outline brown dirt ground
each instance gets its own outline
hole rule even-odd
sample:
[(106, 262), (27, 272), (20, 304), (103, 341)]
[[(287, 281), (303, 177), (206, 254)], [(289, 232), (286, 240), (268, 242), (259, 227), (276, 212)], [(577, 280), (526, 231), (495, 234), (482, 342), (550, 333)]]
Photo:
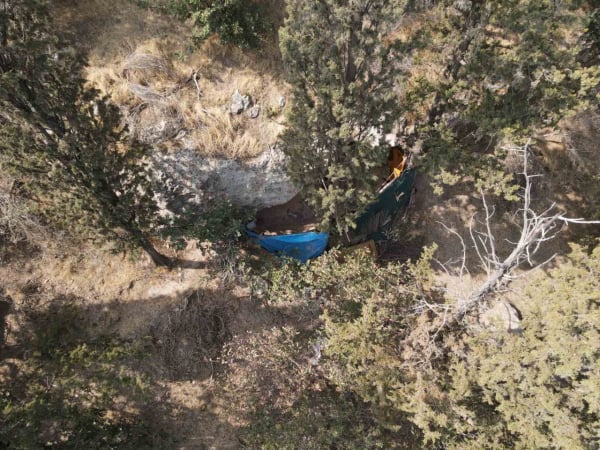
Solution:
[[(0, 279), (5, 292), (14, 302), (8, 321), (7, 345), (12, 346), (19, 327), (15, 318), (37, 298), (50, 302), (68, 298), (76, 299), (85, 313), (85, 325), (92, 334), (115, 334), (134, 343), (150, 336), (163, 336), (155, 331), (169, 325), (186, 304), (190, 293), (200, 293), (202, 301), (219, 309), (227, 318), (227, 338), (231, 346), (236, 347), (248, 334), (279, 327), (285, 322), (281, 314), (267, 310), (250, 297), (249, 290), (226, 280), (227, 271), (223, 269), (223, 264), (211, 249), (201, 250), (192, 245), (178, 256), (187, 260), (204, 263), (206, 267), (202, 269), (183, 269), (171, 271), (155, 268), (146, 255), (120, 255), (90, 246), (80, 246), (75, 253), (66, 243), (56, 242), (47, 244), (35, 254), (28, 248), (22, 253), (14, 252), (0, 264)], [(144, 363), (145, 371), (164, 388), (160, 401), (169, 403), (174, 428), (181, 429), (179, 449), (213, 448), (218, 449), (239, 448), (240, 444), (236, 437), (235, 428), (245, 421), (242, 415), (231, 416), (233, 398), (224, 393), (221, 381), (222, 373), (219, 368), (194, 374), (178, 376), (177, 367), (171, 367), (156, 352)], [(173, 351), (183, 351), (182, 358), (187, 357), (181, 340), (176, 342)], [(19, 365), (19, 358), (3, 361)], [(170, 364), (185, 363), (175, 358)], [(243, 370), (236, 377), (244, 378)], [(175, 334), (181, 330), (171, 329)]]
[[(433, 265), (440, 283), (446, 286), (450, 298), (463, 298), (486, 280), (486, 274), (475, 251), (469, 232), (470, 224), (476, 230), (485, 231), (485, 212), (480, 193), (474, 193), (467, 180), (452, 186), (445, 187), (443, 195), (436, 195), (432, 187), (431, 179), (422, 174), (418, 174), (415, 181), (416, 190), (409, 209), (397, 229), (392, 241), (381, 250), (382, 259), (417, 259), (422, 248), (436, 243), (438, 247)], [(582, 194), (590, 187), (580, 183), (578, 171), (571, 166), (565, 145), (553, 149), (552, 160), (548, 162), (547, 154), (534, 149), (531, 158), (534, 173), (543, 175), (535, 180), (532, 192), (532, 209), (540, 213), (553, 204), (568, 217), (589, 217), (591, 206)], [(520, 202), (508, 202), (500, 198), (485, 195), (489, 208), (494, 210), (491, 227), (495, 240), (498, 256), (507, 257), (520, 233)], [(532, 259), (534, 265), (544, 262), (553, 256), (558, 256), (540, 270), (545, 271), (560, 264), (571, 251), (569, 242), (585, 240), (585, 236), (599, 236), (600, 230), (598, 225), (571, 225), (562, 227), (556, 238), (544, 243), (537, 254)], [(511, 286), (510, 297), (518, 305), (519, 289), (527, 283), (528, 264), (516, 271), (520, 278)], [(466, 271), (463, 277), (458, 277), (463, 249), (462, 238), (465, 244)]]

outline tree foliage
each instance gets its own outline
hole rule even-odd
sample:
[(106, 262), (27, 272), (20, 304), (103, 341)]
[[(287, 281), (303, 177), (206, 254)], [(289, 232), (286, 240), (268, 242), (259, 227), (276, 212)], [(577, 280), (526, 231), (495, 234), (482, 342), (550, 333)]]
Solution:
[[(402, 88), (402, 107), (408, 112), (410, 126), (404, 129), (405, 140), (413, 145), (417, 142), (424, 148), (428, 165), (442, 181), (455, 183), (469, 175), (482, 185), (497, 192), (506, 192), (513, 179), (502, 176), (504, 155), (500, 148), (508, 143), (521, 145), (539, 130), (554, 127), (565, 117), (597, 105), (600, 71), (597, 64), (586, 64), (580, 55), (593, 49), (594, 18), (589, 16), (581, 1), (562, 2), (521, 0), (497, 1), (476, 0), (467, 2), (443, 1), (421, 11), (423, 27), (416, 30), (408, 29), (398, 44), (413, 67), (410, 79)], [(433, 75), (427, 66), (440, 68), (438, 74)], [(410, 13), (402, 23), (410, 24)]]
[(280, 46), (294, 98), (288, 117), (288, 128), (282, 137), (283, 149), (289, 159), (289, 173), (310, 203), (321, 215), (325, 226), (334, 219), (337, 231), (343, 232), (349, 229), (360, 212), (373, 197), (374, 188), (380, 180), (371, 171), (385, 163), (386, 151), (373, 136), (374, 131), (387, 134), (400, 113), (394, 91), (398, 76), (391, 49), (382, 43), (382, 39), (393, 23), (394, 8), (390, 1), (340, 0), (325, 0), (316, 2), (288, 2), (286, 24), (280, 31)]
[(270, 31), (271, 27), (265, 9), (261, 3), (244, 0), (214, 0), (210, 6), (193, 14), (194, 21), (199, 28), (197, 38), (201, 40), (205, 39), (213, 33), (217, 33), (222, 41), (227, 44), (232, 44), (244, 48), (258, 48), (265, 35)]
[[(315, 340), (322, 343), (322, 358), (318, 359), (317, 373), (325, 377), (325, 383), (345, 396), (339, 398), (330, 392), (320, 393), (332, 404), (324, 405), (309, 391), (293, 407), (306, 408), (306, 402), (312, 403), (314, 410), (308, 414), (318, 417), (324, 409), (335, 416), (327, 421), (331, 434), (337, 435), (335, 442), (346, 448), (416, 448), (421, 437), (418, 427), (410, 421), (410, 415), (404, 412), (399, 403), (394, 403), (389, 396), (408, 379), (401, 344), (415, 330), (417, 314), (411, 309), (423, 298), (438, 298), (440, 294), (435, 284), (429, 262), (434, 248), (426, 250), (421, 260), (415, 263), (380, 265), (364, 251), (348, 254), (332, 251), (306, 265), (299, 266), (292, 262), (272, 269), (267, 275), (266, 299), (270, 304), (285, 307), (301, 304), (303, 309), (320, 311), (321, 326)], [(310, 438), (302, 438), (301, 430), (311, 430), (312, 426), (297, 419), (298, 411), (283, 411), (290, 422), (280, 428), (289, 439), (300, 439), (311, 448), (319, 448), (318, 443), (326, 446), (332, 443), (328, 434), (307, 431)], [(357, 429), (352, 432), (347, 431), (348, 422), (355, 422)], [(273, 438), (268, 434), (262, 438), (271, 444)], [(273, 417), (267, 417), (267, 423), (274, 421)], [(296, 441), (290, 447), (295, 448)]]
[(126, 144), (118, 109), (85, 85), (82, 73), (86, 60), (57, 36), (48, 20), (48, 11), (43, 4), (35, 0), (4, 2), (1, 7), (0, 26), (0, 159), (3, 170), (13, 172), (25, 197), (29, 197), (50, 220), (80, 235), (117, 237), (119, 242), (143, 246), (157, 264), (166, 264), (167, 260), (154, 249), (146, 235), (155, 223), (157, 209), (147, 167), (141, 159), (144, 149)]
[(243, 49), (259, 48), (265, 36), (271, 31), (272, 27), (267, 10), (261, 0), (172, 0), (165, 2), (158, 0), (137, 0), (138, 4), (143, 7), (155, 9), (174, 15), (182, 19), (191, 19), (195, 24), (194, 40), (201, 41), (216, 33), (223, 43), (237, 46)]
[(310, 302), (317, 298), (322, 308), (324, 342), (321, 366), (328, 381), (340, 391), (354, 393), (369, 407), (369, 416), (378, 424), (369, 433), (373, 436), (413, 429), (409, 434), (426, 448), (591, 448), (597, 436), (596, 426), (600, 414), (599, 392), (600, 355), (596, 343), (599, 339), (600, 247), (589, 253), (574, 245), (569, 262), (537, 277), (525, 290), (519, 306), (523, 318), (520, 332), (508, 332), (503, 323), (490, 322), (485, 326), (472, 318), (449, 328), (443, 326), (453, 303), (437, 285), (429, 264), (434, 248), (427, 250), (418, 263), (403, 265), (395, 264), (380, 266), (364, 254), (356, 254), (342, 261), (336, 253), (329, 254), (297, 271), (287, 266), (272, 272), (269, 298), (274, 302), (286, 302), (293, 297)]
[(288, 20), (280, 33), (280, 44), (295, 98), (289, 114), (289, 128), (282, 137), (292, 177), (302, 188), (310, 202), (322, 215), (325, 223), (333, 217), (340, 232), (350, 228), (357, 213), (371, 199), (376, 181), (372, 170), (384, 161), (385, 151), (369, 137), (370, 127), (379, 127), (387, 133), (393, 120), (400, 121), (399, 137), (410, 149), (425, 151), (422, 161), (440, 182), (452, 185), (463, 180), (514, 201), (514, 178), (503, 166), (505, 144), (522, 144), (540, 129), (555, 127), (562, 118), (597, 105), (600, 69), (581, 55), (595, 51), (594, 39), (598, 12), (590, 15), (581, 2), (495, 1), (388, 2), (332, 1), (288, 3)]
[(83, 448), (166, 448), (173, 445), (174, 435), (169, 432), (164, 419), (167, 409), (153, 403), (154, 386), (147, 376), (134, 368), (146, 353), (132, 344), (107, 335), (91, 336), (85, 330), (86, 315), (90, 312), (81, 308), (81, 298), (56, 298), (48, 304), (36, 304), (34, 308), (28, 307), (21, 309), (19, 330), (14, 337), (15, 343), (11, 349), (2, 349), (13, 353), (13, 357), (2, 361), (4, 370), (0, 390), (0, 447), (15, 449), (46, 448), (78, 449)]
[[(500, 330), (470, 332), (452, 358), (449, 370), (452, 389), (449, 393), (450, 401), (462, 406), (461, 422), (467, 425), (461, 431), (477, 443), (506, 441), (517, 448), (556, 448), (581, 449), (592, 448), (598, 437), (597, 423), (600, 418), (600, 354), (597, 344), (600, 336), (600, 246), (588, 255), (579, 247), (574, 246), (570, 261), (551, 271), (549, 276), (541, 276), (526, 290), (521, 309), (524, 329), (521, 334), (513, 334)], [(487, 418), (477, 412), (488, 410)], [(458, 422), (452, 425), (458, 430)]]

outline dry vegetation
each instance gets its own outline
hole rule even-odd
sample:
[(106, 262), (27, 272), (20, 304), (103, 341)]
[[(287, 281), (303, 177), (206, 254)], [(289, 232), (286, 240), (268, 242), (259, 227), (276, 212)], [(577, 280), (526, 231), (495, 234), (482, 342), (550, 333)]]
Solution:
[[(280, 56), (274, 51), (244, 52), (234, 47), (225, 47), (215, 38), (208, 39), (198, 49), (192, 45), (190, 26), (140, 8), (125, 0), (114, 2), (95, 0), (73, 8), (66, 0), (58, 9), (58, 22), (79, 35), (77, 40), (89, 53), (89, 66), (87, 77), (91, 84), (110, 97), (122, 110), (132, 134), (141, 141), (167, 148), (192, 148), (207, 156), (243, 159), (258, 155), (275, 142), (282, 129), (283, 116), (278, 99), (286, 94), (288, 89), (280, 76)], [(229, 114), (229, 104), (236, 89), (252, 98), (261, 108), (259, 118), (251, 119), (244, 113), (234, 117)]]

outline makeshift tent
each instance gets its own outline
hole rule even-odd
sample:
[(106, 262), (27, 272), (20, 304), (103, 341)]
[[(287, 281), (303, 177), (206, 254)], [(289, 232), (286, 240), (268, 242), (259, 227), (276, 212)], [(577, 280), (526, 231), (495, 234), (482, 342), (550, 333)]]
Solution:
[(314, 213), (314, 209), (305, 202), (301, 194), (298, 194), (287, 202), (282, 204), (262, 209), (258, 211), (252, 225), (247, 227), (255, 233), (267, 235), (285, 235), (316, 231), (319, 221)]
[[(299, 196), (285, 204), (263, 210), (257, 216), (257, 220), (246, 229), (246, 233), (262, 247), (269, 252), (297, 259), (304, 262), (321, 255), (326, 249), (329, 237), (329, 233), (299, 232), (316, 223), (315, 217)], [(395, 147), (390, 150), (388, 161), (391, 173), (380, 190), (378, 197), (359, 218), (351, 240), (354, 244), (368, 240), (384, 240), (398, 213), (408, 207), (414, 183), (415, 175), (415, 169), (405, 169), (409, 162), (400, 148)], [(264, 229), (277, 233), (273, 235), (259, 234), (254, 231), (260, 231)], [(292, 234), (283, 234), (283, 232), (295, 227)]]
[(409, 169), (403, 171), (401, 175), (390, 182), (381, 189), (376, 200), (357, 220), (355, 231), (356, 240), (359, 241), (370, 239), (379, 240), (385, 239), (387, 233), (393, 224), (395, 218), (399, 212), (407, 208), (409, 204), (414, 184), (415, 174), (415, 169)]
[(299, 260), (303, 263), (322, 254), (325, 250), (327, 246), (329, 235), (328, 233), (318, 233), (312, 232), (284, 235), (267, 236), (258, 234), (246, 229), (247, 235), (256, 241), (264, 249), (272, 253), (293, 258)]

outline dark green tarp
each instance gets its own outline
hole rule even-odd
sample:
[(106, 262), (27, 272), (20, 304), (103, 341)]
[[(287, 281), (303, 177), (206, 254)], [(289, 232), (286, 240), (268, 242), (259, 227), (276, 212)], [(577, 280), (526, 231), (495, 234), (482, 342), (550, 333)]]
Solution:
[(379, 194), (377, 198), (357, 220), (356, 230), (356, 234), (362, 240), (370, 239), (379, 240), (385, 239), (388, 232), (392, 226), (397, 215), (408, 207), (413, 189), (416, 172), (414, 168), (406, 170), (396, 179), (389, 184), (384, 191)]

